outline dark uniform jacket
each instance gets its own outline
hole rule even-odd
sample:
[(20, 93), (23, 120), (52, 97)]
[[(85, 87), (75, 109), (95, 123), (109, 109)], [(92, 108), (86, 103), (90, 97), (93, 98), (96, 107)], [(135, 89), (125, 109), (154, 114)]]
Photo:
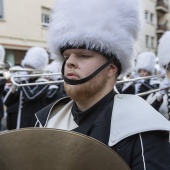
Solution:
[[(21, 119), (20, 128), (29, 127), (34, 127), (36, 121), (35, 116), (34, 116), (37, 111), (41, 109), (45, 106), (44, 104), (48, 88), (48, 85), (36, 85), (32, 86), (25, 86), (21, 87), (21, 90), (20, 90), (22, 94), (20, 96), (20, 103), (21, 115)], [(34, 79), (33, 82), (35, 81)], [(29, 82), (31, 82), (30, 80)]]
[[(146, 92), (150, 90), (157, 89), (159, 86), (158, 82), (154, 82), (154, 85), (153, 82), (155, 80), (149, 79), (151, 80), (146, 80), (142, 82), (134, 83), (130, 83), (132, 84), (126, 87), (128, 88), (122, 89), (121, 93), (124, 94), (133, 94)], [(148, 94), (146, 95), (141, 96), (142, 98), (146, 100), (148, 96)]]
[(58, 85), (57, 84), (53, 84), (49, 86), (47, 92), (44, 103), (44, 107), (52, 103), (57, 100), (58, 100), (63, 97), (63, 95), (60, 90)]
[[(170, 125), (165, 118), (156, 112), (156, 116), (160, 116), (163, 121), (164, 125), (163, 126), (158, 123), (158, 127), (156, 124), (157, 120), (150, 122), (153, 126), (147, 125), (147, 123), (141, 120), (141, 124), (139, 119), (133, 125), (130, 120), (134, 118), (130, 116), (133, 114), (129, 113), (130, 109), (125, 109), (128, 107), (120, 108), (124, 111), (118, 113), (120, 107), (113, 107), (114, 102), (117, 106), (117, 101), (121, 101), (122, 96), (118, 96), (119, 100), (115, 97), (115, 93), (112, 91), (93, 106), (87, 110), (83, 112), (80, 111), (74, 102), (71, 109), (71, 113), (73, 117), (73, 121), (77, 124), (77, 127), (71, 130), (87, 135), (94, 138), (102, 142), (113, 149), (115, 151), (125, 160), (132, 170), (143, 170), (147, 169), (152, 170), (166, 170), (170, 169), (170, 145), (168, 141), (168, 134), (167, 130), (170, 129)], [(50, 119), (51, 110), (62, 103), (64, 105), (70, 101), (68, 97), (44, 108), (40, 111), (36, 113), (37, 121), (37, 127), (39, 123), (42, 127), (48, 127), (48, 119)], [(148, 111), (154, 112), (149, 104), (145, 104), (149, 107)], [(129, 102), (135, 100), (130, 98)], [(134, 110), (136, 110), (136, 115), (138, 112), (134, 106)], [(139, 123), (139, 128), (135, 126)], [(140, 99), (141, 101), (146, 103), (144, 100)], [(124, 112), (124, 116), (122, 116), (122, 112)], [(120, 123), (116, 119), (120, 119)], [(144, 128), (141, 128), (142, 123)], [(129, 103), (133, 105), (135, 103)], [(138, 119), (138, 115), (136, 116)], [(166, 127), (164, 126), (166, 124)]]
[(3, 100), (4, 88), (6, 81), (7, 80), (4, 79), (0, 80), (0, 121), (2, 117), (3, 117), (4, 113)]
[(7, 129), (9, 130), (16, 129), (17, 121), (18, 114), (19, 108), (19, 95), (20, 93), (16, 91), (13, 95), (12, 90), (13, 89), (9, 89), (7, 93), (4, 98), (4, 105), (6, 106), (7, 118)]

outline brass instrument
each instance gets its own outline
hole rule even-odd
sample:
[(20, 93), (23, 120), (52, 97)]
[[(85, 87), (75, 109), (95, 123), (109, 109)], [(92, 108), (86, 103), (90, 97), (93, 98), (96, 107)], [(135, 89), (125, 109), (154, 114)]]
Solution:
[[(169, 85), (168, 87), (155, 89), (147, 91), (148, 92), (139, 93), (136, 95), (141, 96), (153, 93), (163, 90), (169, 89), (170, 87)], [(166, 74), (163, 76), (170, 80), (170, 62), (166, 67)]]
[(48, 77), (56, 75), (61, 75), (61, 73), (45, 73), (43, 74), (37, 74), (23, 75), (12, 76), (11, 78), (11, 82), (15, 85), (19, 87), (26, 86), (41, 85), (49, 84), (62, 83), (65, 81), (63, 80), (49, 81), (44, 82), (40, 82), (28, 83), (20, 84), (15, 81), (15, 78), (21, 78), (26, 77), (30, 78), (37, 77)]
[[(42, 74), (38, 74), (22, 75), (12, 76), (11, 79), (12, 83), (15, 85), (19, 87), (25, 86), (42, 85), (49, 84), (62, 83), (65, 81), (63, 80), (50, 81), (44, 82), (38, 82), (30, 83), (20, 84), (16, 82), (15, 83), (15, 78), (30, 77), (28, 78), (35, 77), (49, 77), (55, 75), (61, 75), (61, 73), (47, 73), (50, 71), (46, 70), (42, 70), (26, 69), (21, 69), (20, 71), (38, 72), (44, 73)], [(170, 63), (166, 68), (166, 74), (159, 75), (155, 75), (143, 77), (141, 77), (125, 80), (121, 80), (116, 82), (116, 84), (120, 84), (129, 82), (133, 82), (144, 79), (147, 80), (145, 79), (157, 78), (161, 78), (168, 77), (166, 78), (170, 79)], [(163, 89), (157, 88), (159, 89), (149, 90), (149, 91), (137, 94), (139, 96), (141, 96), (152, 93), (162, 90), (170, 88), (170, 87), (167, 87)], [(13, 71), (15, 70), (10, 70)], [(17, 71), (19, 71), (18, 69)]]
[[(47, 74), (43, 73), (45, 74), (36, 74), (24, 75), (20, 75), (12, 76), (11, 79), (12, 83), (17, 86), (21, 87), (22, 86), (27, 86), (38, 85), (43, 84), (41, 85), (46, 84), (61, 83), (65, 82), (62, 80), (53, 81), (38, 83), (37, 82), (33, 83), (21, 84), (15, 82), (15, 78), (30, 77), (28, 78), (37, 77), (46, 77), (50, 76), (48, 77), (55, 75), (61, 75), (61, 73), (45, 73)], [(156, 78), (165, 77), (165, 73), (164, 75), (159, 75), (149, 76), (136, 78), (132, 79), (124, 80), (117, 81), (116, 84), (120, 84), (129, 82), (133, 82), (143, 79), (147, 79)]]

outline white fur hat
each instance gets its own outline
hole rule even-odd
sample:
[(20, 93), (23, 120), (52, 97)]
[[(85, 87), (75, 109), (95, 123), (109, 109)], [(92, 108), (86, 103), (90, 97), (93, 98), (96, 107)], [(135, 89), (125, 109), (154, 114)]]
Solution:
[(136, 69), (137, 73), (139, 70), (140, 69), (144, 69), (151, 73), (152, 74), (154, 73), (155, 65), (155, 61), (156, 55), (152, 52), (144, 52), (140, 54), (139, 54), (137, 58)]
[(26, 54), (24, 58), (21, 62), (21, 64), (24, 68), (26, 66), (24, 65), (29, 65), (35, 69), (44, 69), (44, 68), (48, 63), (48, 54), (44, 48), (40, 47), (33, 47), (29, 49)]
[[(53, 61), (45, 67), (45, 70), (47, 70), (51, 72), (52, 73), (60, 73), (61, 74), (61, 64), (59, 62)], [(61, 75), (53, 75), (55, 76), (50, 76), (51, 79), (56, 80), (62, 77), (61, 76)]]
[(162, 36), (159, 41), (158, 48), (158, 53), (157, 55), (159, 59), (159, 63), (161, 67), (163, 67), (169, 63), (170, 61), (170, 31), (166, 31)]
[(0, 46), (0, 64), (3, 64), (4, 62), (5, 54), (5, 50), (3, 46), (1, 44)]
[(123, 75), (126, 71), (131, 70), (131, 68), (134, 64), (134, 46), (136, 41), (138, 37), (139, 30), (141, 23), (141, 9), (140, 0), (57, 0), (53, 13), (51, 17), (49, 28), (49, 39), (48, 43), (49, 49), (53, 59), (58, 59), (63, 62), (62, 52), (60, 50), (70, 48), (85, 48), (90, 50), (94, 50), (103, 54), (107, 56), (111, 56), (115, 55), (121, 64), (122, 68)]

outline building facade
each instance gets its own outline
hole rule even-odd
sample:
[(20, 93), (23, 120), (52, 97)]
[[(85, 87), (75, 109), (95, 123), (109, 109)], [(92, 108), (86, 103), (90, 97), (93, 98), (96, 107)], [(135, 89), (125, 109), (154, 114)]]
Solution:
[(170, 29), (170, 13), (169, 8), (170, 4), (170, 0), (142, 0), (143, 6), (144, 21), (142, 31), (142, 35), (140, 41), (140, 48), (141, 52), (146, 51), (151, 51), (157, 54), (157, 47), (160, 38), (164, 32)]
[(54, 0), (17, 0), (13, 1), (9, 0), (0, 0), (0, 44), (4, 46), (6, 50), (6, 55), (5, 60), (10, 62), (12, 65), (19, 64), (23, 58), (26, 52), (30, 47), (34, 46), (38, 46), (46, 48), (47, 34), (49, 18), (49, 16), (51, 12), (51, 8), (53, 5)]
[[(47, 36), (49, 17), (51, 13), (51, 9), (53, 5), (55, 0), (17, 0), (13, 1), (9, 0), (0, 0), (0, 44), (4, 46), (6, 50), (6, 56), (5, 60), (10, 62), (12, 65), (19, 64), (23, 58), (26, 52), (30, 47), (35, 46), (40, 46), (46, 48)], [(170, 11), (169, 13), (170, 0), (140, 0), (143, 4), (143, 15), (144, 23), (142, 29), (142, 31), (139, 42), (139, 52), (150, 51), (157, 53), (157, 46), (160, 38), (165, 31), (170, 29)]]

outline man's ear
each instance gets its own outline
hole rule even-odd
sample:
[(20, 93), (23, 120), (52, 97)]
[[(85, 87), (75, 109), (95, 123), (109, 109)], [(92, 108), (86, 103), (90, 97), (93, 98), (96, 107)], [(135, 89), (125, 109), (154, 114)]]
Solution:
[(112, 62), (109, 66), (108, 72), (108, 76), (111, 77), (115, 76), (116, 75), (118, 71), (118, 67), (113, 63)]

